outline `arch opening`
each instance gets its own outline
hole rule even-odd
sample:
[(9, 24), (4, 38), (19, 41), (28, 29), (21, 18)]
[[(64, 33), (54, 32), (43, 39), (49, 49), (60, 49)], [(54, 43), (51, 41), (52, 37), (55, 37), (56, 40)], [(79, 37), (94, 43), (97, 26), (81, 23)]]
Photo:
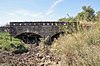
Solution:
[(61, 36), (59, 35), (64, 35), (65, 32), (61, 32), (57, 33), (50, 37), (50, 35), (46, 40), (46, 44), (51, 45), (55, 38), (56, 39), (57, 39)]
[(39, 39), (43, 37), (35, 33), (30, 33), (24, 32), (26, 33), (22, 33), (16, 36), (15, 38), (17, 38), (23, 41), (24, 43), (29, 44), (38, 44), (41, 40)]
[(61, 32), (54, 34), (51, 38), (51, 42), (55, 41), (53, 40), (56, 39), (57, 39), (61, 36), (59, 35), (64, 35), (65, 32)]

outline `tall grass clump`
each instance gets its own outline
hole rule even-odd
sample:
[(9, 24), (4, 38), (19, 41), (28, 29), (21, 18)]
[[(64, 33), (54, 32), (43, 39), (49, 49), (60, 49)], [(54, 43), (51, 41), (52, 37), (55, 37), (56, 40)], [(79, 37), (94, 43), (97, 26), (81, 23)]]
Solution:
[(92, 29), (80, 31), (76, 33), (69, 34), (61, 37), (59, 39), (55, 41), (54, 42), (52, 45), (51, 51), (55, 54), (56, 58), (60, 58), (61, 64), (63, 66), (100, 66), (100, 23), (97, 24), (99, 25), (92, 28)]

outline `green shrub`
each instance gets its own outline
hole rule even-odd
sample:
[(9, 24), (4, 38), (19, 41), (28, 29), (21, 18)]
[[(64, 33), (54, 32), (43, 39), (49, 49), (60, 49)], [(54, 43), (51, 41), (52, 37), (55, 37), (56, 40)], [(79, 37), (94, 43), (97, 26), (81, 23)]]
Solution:
[(10, 34), (5, 32), (0, 32), (0, 38), (1, 36), (0, 41), (0, 49), (6, 50), (7, 51), (11, 51), (17, 53), (22, 53), (28, 51), (28, 50), (25, 45), (21, 43), (19, 39), (15, 38), (11, 38), (14, 40), (10, 41)]
[(12, 52), (16, 54), (21, 54), (25, 52), (28, 52), (28, 48), (27, 50), (26, 47), (23, 45), (18, 45), (14, 51)]

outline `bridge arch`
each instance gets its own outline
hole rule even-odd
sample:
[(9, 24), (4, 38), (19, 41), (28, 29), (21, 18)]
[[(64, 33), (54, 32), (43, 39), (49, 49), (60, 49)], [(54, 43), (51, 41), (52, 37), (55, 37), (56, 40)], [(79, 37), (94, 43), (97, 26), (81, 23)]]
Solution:
[(55, 38), (56, 39), (57, 39), (61, 36), (59, 35), (64, 35), (65, 32), (61, 31), (63, 32), (60, 32), (56, 33), (51, 36), (48, 36), (45, 42), (47, 43), (45, 44), (51, 45)]
[(36, 44), (34, 43), (38, 44), (41, 40), (39, 39), (43, 37), (42, 36), (38, 34), (30, 32), (25, 32), (18, 34), (14, 37), (17, 38), (23, 41), (24, 43), (29, 44)]
[(55, 41), (54, 40), (54, 39), (58, 39), (61, 34), (62, 36), (65, 32), (62, 31), (62, 32), (55, 33), (55, 34), (51, 36), (51, 42)]

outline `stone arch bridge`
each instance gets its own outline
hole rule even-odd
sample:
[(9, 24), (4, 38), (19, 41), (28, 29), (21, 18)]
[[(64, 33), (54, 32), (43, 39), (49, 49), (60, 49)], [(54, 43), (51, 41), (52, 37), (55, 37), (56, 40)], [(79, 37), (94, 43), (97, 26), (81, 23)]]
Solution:
[(55, 39), (53, 38), (58, 38), (60, 34), (63, 34), (65, 32), (58, 27), (64, 26), (68, 26), (68, 29), (72, 29), (73, 28), (77, 29), (77, 22), (71, 22), (73, 23), (67, 22), (10, 22), (10, 29), (11, 41), (13, 36), (14, 37), (15, 37), (22, 40), (24, 42), (28, 44), (32, 44), (37, 43), (42, 40), (39, 39), (42, 38), (44, 39), (49, 38), (48, 42), (49, 41), (51, 42)]

